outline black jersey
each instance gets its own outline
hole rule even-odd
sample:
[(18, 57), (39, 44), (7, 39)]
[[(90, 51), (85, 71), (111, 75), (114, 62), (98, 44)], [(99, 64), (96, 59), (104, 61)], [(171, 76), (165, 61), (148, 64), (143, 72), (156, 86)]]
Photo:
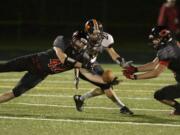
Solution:
[[(63, 72), (69, 70), (73, 68), (73, 65), (68, 63), (65, 64), (61, 63), (61, 62), (57, 56), (55, 50), (53, 48), (43, 52), (37, 53), (37, 57), (35, 61), (36, 65), (39, 65), (40, 69), (44, 72), (46, 72), (50, 74), (53, 74)], [(83, 52), (79, 52), (75, 50), (72, 46), (70, 42), (66, 41), (63, 36), (58, 36), (55, 40), (53, 44), (53, 46), (60, 48), (63, 52), (67, 54), (67, 56), (79, 61), (83, 61)]]
[(157, 53), (157, 58), (158, 56), (159, 61), (165, 61), (169, 63), (168, 66), (168, 68), (174, 72), (174, 74), (175, 72), (177, 76), (179, 79), (180, 73), (180, 46), (177, 45), (177, 41), (175, 40), (173, 40), (170, 42), (165, 46), (159, 49)]

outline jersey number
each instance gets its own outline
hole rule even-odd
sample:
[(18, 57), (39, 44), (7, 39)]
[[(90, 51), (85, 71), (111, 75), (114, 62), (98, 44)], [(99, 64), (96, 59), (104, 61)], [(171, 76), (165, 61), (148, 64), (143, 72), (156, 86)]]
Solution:
[(64, 70), (65, 69), (61, 66), (62, 64), (59, 59), (50, 59), (50, 64), (49, 62), (48, 66), (51, 70), (52, 71), (56, 73)]

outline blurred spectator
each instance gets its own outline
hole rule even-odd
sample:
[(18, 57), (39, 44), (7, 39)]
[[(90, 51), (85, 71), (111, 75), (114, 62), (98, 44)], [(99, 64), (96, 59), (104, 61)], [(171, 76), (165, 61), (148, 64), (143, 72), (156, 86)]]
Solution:
[(176, 5), (176, 0), (166, 0), (165, 4), (164, 2), (160, 9), (158, 20), (158, 25), (166, 25), (168, 28), (170, 30), (176, 34), (177, 35), (179, 35), (180, 34), (179, 19), (179, 14), (178, 7)]

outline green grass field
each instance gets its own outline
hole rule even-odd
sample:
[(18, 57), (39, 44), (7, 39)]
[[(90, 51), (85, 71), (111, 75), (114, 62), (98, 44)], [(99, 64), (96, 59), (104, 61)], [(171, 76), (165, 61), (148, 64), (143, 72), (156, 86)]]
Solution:
[[(72, 96), (76, 93), (82, 94), (91, 89), (95, 86), (83, 81), (80, 81), (80, 88), (77, 92), (74, 87), (72, 71), (61, 74), (50, 76), (42, 83), (22, 96), (12, 101), (0, 105), (0, 135), (102, 135), (100, 134), (107, 135), (179, 135), (180, 129), (180, 116), (170, 116), (171, 108), (162, 104), (161, 104), (153, 99), (153, 95), (154, 91), (166, 85), (176, 83), (170, 71), (167, 71), (158, 78), (149, 80), (140, 80), (134, 81), (125, 79), (121, 74), (121, 69), (116, 65), (103, 65), (106, 69), (110, 68), (124, 81), (119, 85), (113, 88), (114, 89), (123, 102), (133, 110), (135, 114), (134, 116), (121, 115), (117, 106), (104, 96), (90, 99), (86, 101), (85, 109), (84, 112), (77, 112), (75, 108)], [(16, 73), (0, 73), (0, 92), (2, 93), (12, 89), (22, 75), (24, 73)]]

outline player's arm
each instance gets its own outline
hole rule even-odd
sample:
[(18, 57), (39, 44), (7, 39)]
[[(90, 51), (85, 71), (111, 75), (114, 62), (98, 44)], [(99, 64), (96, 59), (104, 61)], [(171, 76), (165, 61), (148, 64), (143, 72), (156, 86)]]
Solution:
[(105, 36), (105, 37), (102, 42), (102, 46), (104, 46), (105, 47), (107, 52), (110, 56), (112, 59), (113, 60), (118, 64), (123, 67), (126, 63), (124, 59), (125, 58), (123, 58), (116, 52), (112, 46), (114, 44), (114, 40), (112, 36), (112, 35), (106, 33), (104, 36)]
[(118, 59), (116, 58), (121, 58), (119, 54), (113, 49), (115, 48), (109, 47), (107, 48), (106, 49), (106, 50), (112, 59), (112, 60), (116, 61)]
[(165, 69), (167, 69), (167, 66), (163, 64), (159, 63), (158, 63), (153, 70), (146, 72), (141, 74), (135, 75), (135, 79), (146, 79), (155, 78), (159, 76), (162, 72), (164, 72)]
[(147, 63), (143, 65), (137, 66), (135, 66), (131, 64), (130, 65), (125, 67), (123, 71), (123, 74), (133, 74), (137, 72), (144, 72), (154, 70), (157, 65), (159, 61), (159, 60), (160, 59), (156, 58), (151, 62)]
[(141, 65), (137, 67), (136, 67), (138, 72), (142, 72), (154, 70), (157, 65), (159, 64), (159, 60), (160, 59), (156, 58), (151, 62), (147, 63), (143, 65)]
[(126, 62), (124, 58), (119, 55), (114, 49), (115, 48), (109, 47), (107, 48), (106, 49), (106, 50), (112, 59), (114, 61), (122, 67), (125, 67), (129, 65), (132, 61), (130, 61)]
[(63, 50), (57, 47), (53, 47), (53, 48), (55, 51), (57, 56), (61, 62), (62, 63), (64, 63), (66, 58), (67, 58), (67, 55), (62, 51)]
[(135, 80), (140, 79), (146, 79), (155, 78), (159, 76), (166, 68), (167, 70), (167, 67), (169, 63), (168, 61), (159, 61), (158, 63), (154, 68), (154, 69), (141, 74), (131, 74), (127, 72), (123, 72), (124, 75), (129, 79)]
[(79, 68), (83, 67), (82, 63), (79, 62), (74, 59), (67, 56), (66, 53), (63, 52), (62, 49), (61, 49), (57, 47), (53, 47), (53, 48), (55, 51), (57, 56), (61, 62), (61, 63), (65, 64), (63, 63), (69, 63), (73, 65), (75, 66), (73, 67)]

